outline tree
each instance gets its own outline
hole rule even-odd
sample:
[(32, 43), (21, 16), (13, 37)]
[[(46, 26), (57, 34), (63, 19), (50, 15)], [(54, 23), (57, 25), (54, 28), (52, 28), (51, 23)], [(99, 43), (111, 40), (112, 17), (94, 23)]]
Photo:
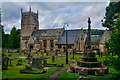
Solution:
[(105, 27), (109, 28), (111, 30), (115, 27), (111, 26), (113, 25), (115, 21), (114, 21), (117, 17), (118, 16), (114, 17), (114, 16), (116, 13), (120, 13), (120, 1), (118, 2), (110, 2), (109, 6), (106, 7), (106, 9), (105, 18), (104, 16), (105, 20), (104, 23), (103, 21), (102, 19), (102, 23), (103, 22), (102, 25)]
[(115, 14), (115, 16), (119, 17), (116, 19), (114, 24), (112, 25), (114, 28), (111, 33), (110, 36), (110, 40), (105, 42), (105, 46), (108, 50), (109, 49), (110, 52), (116, 54), (117, 55), (119, 60), (120, 60), (120, 12), (119, 14)]
[(16, 48), (16, 30), (15, 26), (14, 26), (11, 31), (10, 34), (9, 39), (8, 39), (9, 41), (8, 46), (9, 44), (9, 48), (13, 49)]
[(20, 48), (20, 30), (19, 28), (16, 32), (16, 36), (17, 34), (16, 39), (16, 48)]

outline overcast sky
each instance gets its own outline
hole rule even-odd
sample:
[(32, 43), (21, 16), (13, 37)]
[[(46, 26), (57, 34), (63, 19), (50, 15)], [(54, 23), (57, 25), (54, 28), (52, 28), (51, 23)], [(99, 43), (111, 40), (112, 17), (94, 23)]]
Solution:
[(82, 28), (86, 29), (88, 25), (87, 23), (88, 17), (91, 17), (91, 22), (92, 29), (104, 29), (101, 24), (101, 20), (102, 20), (105, 14), (105, 9), (107, 5), (108, 7), (109, 2), (29, 2), (3, 2), (2, 5), (2, 25), (4, 25), (5, 33), (9, 33), (14, 25), (17, 29), (20, 29), (21, 27), (21, 8), (23, 8), (23, 12), (29, 11), (29, 6), (31, 6), (32, 11), (35, 12), (39, 11), (39, 28), (42, 29), (46, 29), (51, 28), (49, 29), (56, 28), (62, 28), (64, 24), (65, 23), (69, 24), (68, 29), (78, 29)]

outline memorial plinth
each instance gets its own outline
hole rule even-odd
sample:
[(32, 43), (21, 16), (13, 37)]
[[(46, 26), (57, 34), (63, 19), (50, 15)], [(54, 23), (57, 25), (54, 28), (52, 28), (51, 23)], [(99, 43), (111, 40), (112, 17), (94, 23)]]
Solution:
[(86, 52), (85, 50), (84, 55), (81, 60), (77, 60), (77, 65), (74, 65), (75, 69), (75, 71), (76, 73), (78, 69), (81, 70), (85, 69), (86, 71), (87, 69), (88, 75), (95, 75), (96, 70), (105, 70), (105, 74), (109, 73), (108, 72), (108, 67), (106, 66), (101, 65), (101, 62), (96, 60), (98, 59), (97, 58), (95, 54), (91, 48), (91, 38), (90, 33), (91, 29), (90, 26), (91, 28), (90, 24), (91, 22), (89, 17), (88, 22), (88, 33), (86, 45)]

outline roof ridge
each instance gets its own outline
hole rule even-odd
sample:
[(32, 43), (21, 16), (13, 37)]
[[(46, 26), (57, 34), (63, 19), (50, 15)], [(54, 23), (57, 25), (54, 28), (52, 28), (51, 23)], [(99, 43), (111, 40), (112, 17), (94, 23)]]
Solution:
[(41, 30), (55, 30), (64, 29), (62, 28), (58, 28), (54, 29), (38, 29)]

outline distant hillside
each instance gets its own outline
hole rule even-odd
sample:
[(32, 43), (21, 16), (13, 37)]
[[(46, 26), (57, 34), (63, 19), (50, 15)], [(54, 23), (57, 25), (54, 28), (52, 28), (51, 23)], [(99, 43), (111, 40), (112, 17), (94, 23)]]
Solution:
[[(97, 36), (102, 36), (105, 30), (92, 29), (91, 32), (92, 37)], [(88, 35), (88, 30), (86, 29), (84, 29), (84, 33), (85, 31)]]

